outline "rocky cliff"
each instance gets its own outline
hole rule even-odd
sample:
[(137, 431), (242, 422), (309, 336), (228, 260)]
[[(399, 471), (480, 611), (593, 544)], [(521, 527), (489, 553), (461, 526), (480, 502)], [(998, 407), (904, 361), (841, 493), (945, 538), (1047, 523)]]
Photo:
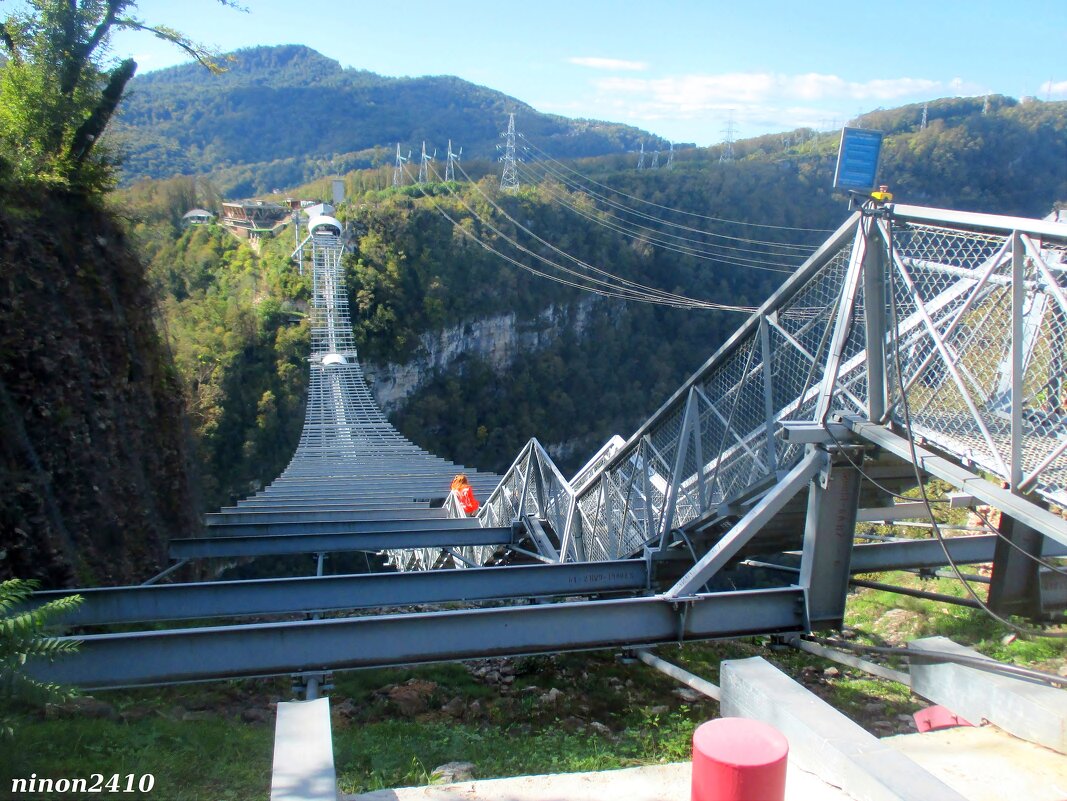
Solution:
[(189, 479), (189, 454), (179, 385), (168, 353), (154, 326), (154, 304), (138, 260), (129, 252), (123, 232), (110, 217), (82, 199), (69, 196), (5, 197), (0, 205), (0, 577), (37, 577), (47, 586), (142, 582), (166, 563), (165, 544), (171, 536), (189, 536), (198, 527)]
[(406, 400), (436, 374), (450, 370), (465, 358), (477, 358), (502, 375), (518, 356), (539, 350), (556, 341), (565, 329), (580, 337), (588, 325), (590, 312), (596, 302), (596, 298), (587, 298), (569, 305), (549, 305), (531, 320), (521, 321), (512, 313), (470, 320), (462, 324), (421, 335), (415, 358), (403, 363), (363, 364), (363, 370), (375, 398), (387, 414), (396, 411)]

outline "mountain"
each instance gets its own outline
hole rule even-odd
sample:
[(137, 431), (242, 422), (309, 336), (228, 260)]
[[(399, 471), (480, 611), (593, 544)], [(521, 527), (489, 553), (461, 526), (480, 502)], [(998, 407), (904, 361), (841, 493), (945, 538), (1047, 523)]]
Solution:
[[(522, 168), (524, 179), (554, 170), (556, 177), (505, 193), (494, 174), (474, 183), (389, 187), (389, 167), (346, 174), (347, 201), (338, 210), (353, 235), (346, 276), (360, 357), (376, 396), (405, 435), (433, 452), (483, 469), (504, 470), (530, 436), (538, 436), (565, 470), (572, 471), (613, 433), (628, 434), (733, 331), (741, 315), (624, 303), (545, 280), (496, 257), (468, 239), (463, 230), (533, 266), (545, 266), (505, 245), (503, 234), (516, 236), (538, 253), (552, 253), (517, 230), (516, 221), (577, 258), (641, 284), (719, 302), (756, 306), (778, 285), (784, 274), (762, 270), (773, 248), (751, 242), (768, 240), (807, 252), (847, 217), (847, 199), (831, 191), (838, 136), (800, 130), (734, 142), (735, 162), (720, 163), (718, 147), (677, 150), (673, 168), (636, 170), (635, 154), (617, 154), (559, 164), (531, 161)], [(141, 183), (121, 193), (132, 210), (123, 216), (147, 220), (136, 227), (186, 392), (200, 458), (201, 494), (210, 509), (272, 479), (285, 465), (299, 436), (304, 390), (307, 328), (297, 313), (307, 303), (309, 274), (298, 275), (289, 262), (291, 236), (264, 241), (258, 254), (217, 229), (180, 230), (181, 214), (193, 205), (211, 205), (201, 181), (180, 178)], [(1067, 104), (978, 98), (930, 101), (924, 128), (922, 104), (872, 112), (856, 122), (887, 132), (881, 172), (901, 203), (1040, 217), (1067, 198)], [(681, 247), (656, 248), (650, 241), (680, 233), (653, 220), (682, 222), (682, 243), (720, 254), (720, 258), (700, 259)], [(328, 182), (320, 181), (295, 191), (299, 197), (328, 197)], [(564, 188), (558, 178), (574, 179), (569, 167), (601, 184)], [(637, 211), (627, 213), (594, 200), (594, 191)]]
[(537, 139), (539, 146), (556, 157), (581, 157), (633, 150), (643, 142), (652, 147), (667, 146), (665, 141), (631, 126), (543, 114), (508, 95), (452, 77), (388, 78), (363, 70), (341, 68), (340, 64), (302, 45), (247, 48), (233, 53), (228, 71), (214, 78), (194, 63), (145, 74), (132, 80), (115, 133), (125, 154), (124, 181), (188, 174), (219, 173), (219, 187), (229, 196), (250, 195), (301, 183), (321, 175), (393, 162), (396, 143), (417, 152), (423, 142), (441, 154), (450, 138), (455, 148), (464, 147), (464, 158), (494, 158), (510, 112), (515, 113), (520, 130)]

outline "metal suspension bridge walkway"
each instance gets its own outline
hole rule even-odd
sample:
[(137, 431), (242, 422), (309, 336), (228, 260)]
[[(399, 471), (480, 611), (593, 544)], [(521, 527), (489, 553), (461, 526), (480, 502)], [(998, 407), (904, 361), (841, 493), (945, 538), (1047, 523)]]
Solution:
[[(1033, 560), (1067, 554), (1067, 524), (1048, 505), (1067, 505), (1067, 421), (1063, 383), (1067, 334), (1067, 224), (896, 205), (866, 208), (850, 217), (629, 440), (613, 439), (576, 477), (566, 480), (534, 439), (503, 477), (468, 473), (485, 504), (475, 519), (460, 516), (446, 489), (459, 467), (419, 449), (394, 430), (371, 399), (356, 358), (341, 275), (342, 229), (335, 219), (318, 217), (310, 226), (315, 282), (310, 386), (304, 432), (289, 468), (265, 491), (207, 518), (210, 536), (171, 543), (173, 559), (386, 550), (398, 572), (80, 590), (86, 600), (68, 621), (81, 626), (214, 619), (237, 622), (83, 636), (77, 656), (31, 667), (42, 678), (88, 687), (114, 687), (280, 674), (316, 675), (338, 669), (776, 633), (798, 633), (841, 626), (851, 573), (993, 561), (989, 603), (999, 612), (1040, 611), (1056, 569)], [(927, 503), (893, 498), (931, 475), (957, 488), (953, 503), (990, 505), (1004, 513), (999, 530), (967, 536), (856, 544), (856, 522), (866, 520), (930, 519)], [(440, 603), (439, 610), (362, 615), (356, 610)], [(240, 622), (250, 616), (280, 616), (276, 622)]]

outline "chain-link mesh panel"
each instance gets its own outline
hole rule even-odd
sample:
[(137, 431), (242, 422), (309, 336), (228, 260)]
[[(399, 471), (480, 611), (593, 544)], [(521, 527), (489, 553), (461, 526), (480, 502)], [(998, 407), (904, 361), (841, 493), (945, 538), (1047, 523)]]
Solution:
[[(914, 220), (874, 221), (866, 246), (883, 251), (865, 260), (868, 267), (885, 264), (886, 295), (872, 311), (864, 294), (860, 261), (852, 262), (854, 241), (835, 235), (843, 244), (811, 265), (745, 326), (743, 335), (706, 366), (690, 385), (694, 416), (686, 426), (686, 393), (642, 428), (642, 439), (618, 456), (583, 489), (576, 503), (591, 559), (614, 557), (653, 540), (668, 523), (681, 526), (797, 463), (804, 447), (784, 440), (783, 421), (815, 421), (821, 392), (829, 391), (829, 411), (868, 413), (867, 314), (874, 326), (884, 317), (887, 329), (884, 379), (891, 418), (902, 423), (901, 384), (905, 387), (916, 432), (961, 458), (1006, 477), (1013, 457), (1011, 434), (1013, 347), (1022, 364), (1022, 442), (1017, 445), (1024, 490), (1035, 488), (1050, 499), (1066, 502), (1067, 466), (1067, 352), (1067, 293), (1063, 291), (1067, 242), (1052, 236), (1030, 243), (1022, 343), (1012, 340), (1012, 258), (1009, 234), (973, 223), (964, 227)], [(832, 388), (824, 391), (827, 364), (838, 364)], [(857, 288), (853, 299), (844, 289), (850, 283)]]
[[(1063, 439), (1067, 436), (1062, 395), (1065, 304), (1062, 299), (1064, 243), (1039, 243), (1022, 236), (1025, 252), (1015, 253), (1011, 236), (1001, 232), (954, 230), (945, 226), (914, 225), (894, 239), (896, 263), (892, 272), (898, 332), (891, 345), (891, 394), (894, 400), (893, 417), (899, 423), (906, 423), (899, 387), (903, 380), (913, 431), (958, 457), (1010, 481), (1013, 463), (1018, 459), (1022, 490), (1036, 489), (1051, 500), (1063, 503), (1067, 464)], [(1013, 258), (1022, 258), (1025, 286), (1020, 307), (1013, 312)], [(1013, 445), (1012, 425), (1013, 406), (1019, 407), (1021, 438)], [(1014, 393), (1016, 365), (1021, 365), (1021, 393)], [(1014, 314), (1019, 316), (1021, 339), (1013, 335)]]

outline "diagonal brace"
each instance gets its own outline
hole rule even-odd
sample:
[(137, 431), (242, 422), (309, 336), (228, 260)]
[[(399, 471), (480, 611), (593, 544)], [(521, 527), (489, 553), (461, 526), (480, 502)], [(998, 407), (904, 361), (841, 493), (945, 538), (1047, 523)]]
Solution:
[(672, 587), (663, 594), (664, 598), (675, 599), (694, 595), (716, 573), (727, 563), (819, 472), (829, 464), (827, 451), (812, 448), (806, 456), (747, 513), (742, 517), (740, 521)]

